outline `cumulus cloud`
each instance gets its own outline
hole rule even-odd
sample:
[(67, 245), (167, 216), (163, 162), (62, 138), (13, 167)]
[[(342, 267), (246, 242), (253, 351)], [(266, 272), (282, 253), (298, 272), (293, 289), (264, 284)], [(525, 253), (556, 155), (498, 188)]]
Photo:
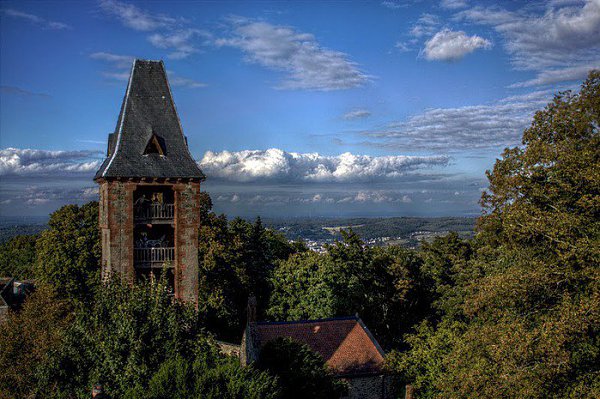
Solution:
[(427, 60), (436, 61), (455, 61), (461, 59), (466, 55), (480, 48), (489, 49), (492, 45), (490, 41), (476, 35), (469, 36), (463, 31), (452, 31), (448, 29), (444, 29), (436, 34), (425, 43), (425, 47), (423, 53)]
[(221, 152), (207, 151), (199, 164), (207, 176), (235, 182), (268, 181), (286, 183), (301, 183), (364, 182), (397, 178), (415, 170), (435, 166), (446, 166), (450, 159), (446, 156), (382, 156), (354, 155), (350, 153), (345, 153), (338, 156), (324, 156), (317, 153), (303, 153), (287, 152), (275, 148), (266, 150), (248, 150), (236, 152), (225, 151)]
[(491, 104), (467, 106), (452, 108), (437, 108), (426, 110), (423, 114), (414, 115), (403, 121), (392, 123), (383, 128), (363, 132), (364, 135), (371, 139), (363, 144), (390, 149), (424, 149), (444, 152), (469, 149), (501, 148), (505, 146), (513, 146), (519, 143), (523, 129), (530, 124), (532, 116), (536, 110), (543, 108), (552, 97), (552, 92), (548, 90), (529, 93), (522, 95), (507, 97)]
[(368, 110), (364, 109), (355, 109), (357, 110), (353, 110), (346, 113), (342, 116), (343, 119), (348, 120), (361, 119), (369, 117), (372, 113)]
[(347, 54), (322, 47), (312, 34), (298, 32), (291, 27), (274, 25), (264, 22), (259, 22), (240, 19), (233, 22), (233, 31), (231, 37), (218, 39), (214, 42), (218, 46), (225, 46), (240, 49), (245, 53), (247, 62), (255, 63), (268, 68), (284, 72), (286, 76), (277, 87), (281, 89), (303, 89), (327, 91), (332, 90), (347, 89), (361, 86), (368, 82), (370, 77), (358, 69), (357, 64), (349, 59)]
[(0, 176), (31, 176), (89, 174), (97, 170), (101, 162), (98, 158), (103, 155), (96, 151), (53, 151), (26, 149), (7, 148), (0, 150)]
[(100, 0), (100, 8), (106, 13), (119, 19), (124, 26), (139, 31), (151, 31), (163, 28), (173, 27), (177, 22), (177, 19), (170, 17), (166, 15), (150, 13), (135, 6), (135, 5), (113, 0)]
[(7, 16), (24, 20), (39, 26), (45, 29), (54, 30), (58, 30), (71, 29), (71, 26), (61, 22), (53, 21), (43, 18), (33, 14), (28, 13), (13, 9), (6, 9), (2, 11)]
[[(588, 0), (584, 2), (549, 2), (542, 14), (529, 11), (510, 11), (497, 7), (476, 7), (457, 13), (457, 20), (466, 20), (483, 25), (490, 26), (503, 37), (505, 48), (512, 58), (512, 62), (517, 69), (539, 71), (552, 69), (550, 81), (558, 79), (562, 76), (570, 81), (574, 73), (562, 73), (558, 70), (565, 72), (594, 64), (598, 66), (597, 62), (600, 57), (600, 0)], [(545, 84), (549, 79), (542, 76), (525, 83), (523, 85)]]

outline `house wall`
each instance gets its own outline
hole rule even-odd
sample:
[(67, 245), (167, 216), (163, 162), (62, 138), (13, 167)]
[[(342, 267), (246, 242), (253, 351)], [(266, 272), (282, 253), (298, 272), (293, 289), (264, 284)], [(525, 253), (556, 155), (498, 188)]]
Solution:
[(344, 378), (349, 387), (348, 394), (345, 398), (352, 399), (388, 399), (393, 397), (391, 389), (389, 377), (382, 375), (373, 375), (371, 376), (362, 376), (358, 377)]

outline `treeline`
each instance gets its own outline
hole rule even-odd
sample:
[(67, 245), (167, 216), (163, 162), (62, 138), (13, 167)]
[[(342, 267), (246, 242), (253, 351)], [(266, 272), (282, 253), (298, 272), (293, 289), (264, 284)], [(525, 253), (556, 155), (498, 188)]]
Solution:
[(0, 270), (36, 279), (40, 288), (0, 329), (0, 363), (16, 365), (0, 375), (0, 397), (87, 397), (92, 384), (102, 382), (112, 397), (151, 398), (182, 397), (267, 398), (296, 397), (338, 397), (344, 391), (314, 355), (292, 342), (276, 342), (257, 366), (241, 369), (235, 360), (219, 355), (213, 338), (237, 341), (243, 330), (247, 297), (254, 294), (258, 299), (260, 319), (294, 320), (359, 314), (389, 352), (386, 360), (388, 371), (396, 375), (400, 385), (412, 383), (418, 398), (597, 398), (600, 392), (600, 73), (593, 72), (577, 94), (563, 93), (535, 116), (532, 125), (524, 132), (522, 146), (505, 150), (488, 175), (490, 186), (482, 198), (483, 212), (471, 241), (450, 233), (414, 250), (397, 247), (367, 248), (355, 232), (347, 231), (321, 255), (264, 227), (259, 218), (254, 223), (212, 214), (209, 196), (203, 198), (199, 259), (199, 311), (172, 301), (161, 284), (125, 287), (116, 282), (99, 284), (99, 247), (96, 203), (65, 207), (52, 214), (48, 227), (38, 238), (19, 237), (0, 247)]

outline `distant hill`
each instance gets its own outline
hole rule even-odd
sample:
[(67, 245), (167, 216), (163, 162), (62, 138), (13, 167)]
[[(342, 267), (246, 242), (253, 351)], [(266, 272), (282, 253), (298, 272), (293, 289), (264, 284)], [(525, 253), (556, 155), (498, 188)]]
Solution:
[(0, 243), (3, 243), (18, 235), (30, 235), (37, 234), (47, 228), (48, 217), (8, 217), (2, 216), (0, 219)]
[[(411, 217), (395, 217), (391, 218), (315, 218), (263, 219), (263, 223), (270, 228), (280, 231), (285, 234), (288, 239), (295, 240), (299, 239), (320, 241), (338, 238), (340, 230), (351, 228), (365, 240), (371, 240), (385, 237), (400, 238), (411, 241), (420, 241), (424, 237), (439, 235), (454, 231), (463, 237), (472, 237), (476, 219), (472, 217), (441, 217), (433, 218)], [(414, 244), (414, 242), (399, 242), (406, 245)]]
[[(468, 217), (440, 217), (434, 218), (412, 217), (394, 217), (392, 218), (290, 218), (286, 219), (274, 218), (264, 218), (263, 223), (268, 227), (281, 232), (290, 240), (330, 241), (340, 237), (339, 230), (352, 228), (364, 241), (380, 239), (386, 237), (391, 238), (389, 243), (413, 246), (423, 239), (427, 240), (437, 235), (442, 235), (452, 231), (458, 232), (461, 237), (468, 238), (472, 237), (476, 218)], [(17, 235), (28, 234), (37, 234), (46, 228), (47, 218), (0, 218), (0, 244)]]

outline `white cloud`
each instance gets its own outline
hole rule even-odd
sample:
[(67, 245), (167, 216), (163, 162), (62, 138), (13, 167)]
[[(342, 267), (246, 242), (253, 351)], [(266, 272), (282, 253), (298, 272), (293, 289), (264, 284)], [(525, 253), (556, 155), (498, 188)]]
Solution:
[[(127, 55), (122, 55), (105, 52), (97, 52), (89, 55), (90, 58), (107, 63), (112, 69), (111, 71), (106, 71), (102, 72), (102, 75), (108, 78), (121, 81), (127, 81), (130, 75), (132, 63), (135, 57)], [(179, 76), (174, 71), (167, 71), (167, 72), (171, 86), (193, 88), (207, 87), (206, 83), (201, 82), (191, 79)]]
[(552, 97), (552, 91), (546, 90), (529, 93), (523, 95), (507, 97), (491, 104), (467, 106), (454, 108), (439, 108), (431, 109), (402, 121), (391, 123), (385, 128), (362, 132), (371, 139), (363, 144), (379, 147), (398, 150), (407, 149), (422, 149), (447, 152), (456, 150), (496, 148), (518, 145), (523, 129), (530, 124), (532, 115), (539, 109), (543, 108)]
[(267, 150), (248, 150), (236, 152), (225, 151), (221, 152), (207, 151), (199, 164), (209, 178), (240, 182), (263, 181), (269, 182), (292, 183), (366, 182), (398, 178), (418, 169), (422, 169), (434, 166), (446, 166), (450, 159), (446, 156), (382, 156), (354, 155), (350, 153), (345, 153), (338, 156), (324, 156), (317, 153), (302, 153), (286, 152), (279, 149), (269, 149)]
[(53, 21), (45, 19), (39, 16), (13, 9), (5, 9), (3, 11), (5, 15), (15, 18), (26, 20), (43, 28), (53, 30), (58, 30), (71, 29), (71, 26), (61, 22)]
[(167, 33), (155, 33), (149, 36), (148, 39), (152, 45), (158, 48), (172, 50), (172, 52), (168, 54), (168, 57), (174, 59), (183, 59), (195, 53), (199, 53), (199, 49), (191, 42), (191, 40), (200, 37), (206, 38), (210, 37), (210, 34), (202, 30), (190, 28)]
[(200, 82), (192, 79), (181, 77), (177, 75), (172, 71), (168, 71), (170, 85), (176, 87), (199, 88), (206, 87), (207, 85), (206, 83)]
[(281, 89), (335, 90), (352, 88), (361, 86), (368, 82), (370, 77), (358, 69), (357, 64), (349, 59), (347, 54), (321, 47), (312, 34), (297, 32), (292, 27), (274, 25), (264, 22), (256, 22), (240, 19), (233, 22), (233, 37), (219, 39), (214, 42), (218, 46), (227, 46), (240, 49), (245, 53), (247, 61), (272, 69), (284, 72), (288, 74), (277, 87)]
[(105, 12), (118, 18), (124, 26), (140, 31), (151, 31), (163, 28), (173, 27), (177, 22), (176, 19), (165, 15), (157, 14), (152, 14), (133, 5), (113, 0), (100, 0), (100, 8)]
[(476, 7), (460, 12), (456, 18), (460, 20), (467, 20), (480, 24), (490, 26), (504, 38), (505, 48), (512, 57), (512, 62), (516, 68), (525, 70), (544, 71), (550, 68), (568, 68), (586, 65), (598, 60), (600, 56), (600, 0), (588, 0), (584, 2), (560, 2), (548, 3), (543, 14), (520, 11), (509, 11), (496, 7)]
[(98, 187), (87, 187), (82, 190), (81, 194), (82, 198), (87, 199), (98, 199), (99, 195), (99, 191)]
[(355, 109), (357, 110), (353, 110), (346, 113), (342, 116), (343, 119), (348, 120), (361, 119), (369, 117), (372, 113), (368, 110), (364, 109)]
[(467, 1), (463, 0), (441, 0), (440, 4), (442, 8), (451, 9), (458, 9), (467, 7), (468, 5)]
[(67, 175), (76, 174), (88, 174), (95, 171), (99, 168), (101, 161), (97, 159), (102, 155), (96, 151), (53, 151), (26, 149), (7, 148), (0, 150), (0, 176), (18, 175), (19, 176)]
[(89, 55), (91, 59), (103, 61), (113, 65), (116, 68), (131, 68), (132, 63), (135, 57), (128, 55), (122, 55), (105, 52), (96, 52)]
[(427, 60), (438, 61), (455, 61), (461, 59), (466, 55), (473, 52), (478, 49), (482, 48), (487, 49), (491, 48), (491, 42), (477, 35), (469, 36), (463, 31), (452, 31), (448, 29), (444, 29), (436, 34), (426, 42), (423, 52)]
[(419, 38), (425, 36), (429, 36), (433, 34), (437, 29), (440, 24), (439, 17), (433, 14), (427, 13), (423, 13), (417, 21), (412, 27), (410, 31), (411, 36)]
[(537, 86), (542, 85), (546, 85), (569, 81), (584, 80), (587, 76), (590, 70), (595, 69), (600, 69), (600, 60), (588, 64), (558, 69), (551, 69), (539, 72), (537, 76), (530, 80), (516, 83), (510, 86), (512, 88)]

